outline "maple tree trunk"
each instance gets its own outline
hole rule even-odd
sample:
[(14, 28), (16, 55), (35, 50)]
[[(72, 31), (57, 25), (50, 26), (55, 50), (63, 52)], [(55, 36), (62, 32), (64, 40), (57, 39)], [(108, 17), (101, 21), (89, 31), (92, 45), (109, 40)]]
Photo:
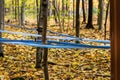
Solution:
[[(41, 4), (42, 4), (41, 9), (41, 10), (44, 14), (43, 13), (41, 17), (43, 17), (43, 24), (42, 27), (43, 25), (42, 34), (42, 42), (43, 44), (47, 44), (47, 40), (46, 42), (47, 38), (46, 39), (47, 30), (47, 23), (48, 9), (48, 0), (43, 0)], [(44, 48), (43, 51), (44, 52), (43, 55), (44, 71), (44, 74), (45, 78), (44, 76), (45, 80), (49, 80), (48, 67), (48, 59), (47, 61), (48, 57), (48, 48)]]
[(17, 20), (17, 0), (15, 0), (15, 6), (14, 4), (15, 8), (15, 12), (14, 10), (15, 16), (15, 20)]
[(80, 18), (79, 20), (80, 15), (79, 12), (80, 0), (77, 0), (76, 3), (76, 37), (79, 37), (79, 33), (80, 25)]
[[(43, 49), (39, 47), (37, 47), (36, 56), (36, 68), (42, 68), (42, 59), (43, 53)], [(43, 12), (41, 10), (41, 6), (42, 0), (40, 2), (39, 14), (39, 18), (37, 24), (38, 30), (38, 34), (42, 35), (40, 34), (42, 34), (42, 30), (41, 30), (43, 26), (43, 16), (42, 18)], [(37, 40), (38, 40), (42, 38), (38, 37)]]
[[(53, 4), (54, 10), (55, 8), (56, 16), (56, 20), (58, 16), (58, 20), (60, 28), (60, 32), (62, 32), (62, 27), (61, 23), (60, 16), (58, 9), (56, 6), (56, 5)], [(56, 1), (52, 2), (55, 3), (55, 2)]]
[(111, 80), (120, 80), (120, 8), (119, 10), (120, 6), (120, 0), (110, 0), (110, 15), (111, 13), (110, 18), (110, 23), (111, 27), (110, 27), (111, 41)]
[(68, 5), (67, 9), (68, 7), (67, 13), (67, 17), (68, 21), (67, 26), (67, 32), (70, 30), (68, 30), (70, 26), (70, 10)]
[(92, 9), (93, 11), (93, 0), (89, 0), (89, 6), (88, 17), (88, 21), (86, 27), (87, 29), (91, 29), (89, 28), (94, 29), (92, 22), (92, 18), (93, 14)]
[(12, 0), (12, 12), (13, 18), (14, 20), (14, 14), (15, 16), (14, 11), (15, 9), (14, 4), (14, 0)]
[(110, 1), (108, 1), (106, 13), (104, 26), (104, 38), (106, 41), (106, 27), (108, 16), (109, 9)]
[(39, 15), (39, 6), (38, 8), (39, 4), (38, 6), (38, 0), (36, 0), (36, 6), (37, 10), (36, 8), (37, 13), (36, 11), (37, 16), (36, 14), (37, 20), (37, 25), (38, 27)]
[(65, 19), (64, 21), (65, 13), (65, 5), (64, 1), (66, 0), (62, 0), (62, 26), (64, 31), (64, 25)]
[(66, 0), (66, 8), (65, 6), (66, 12), (66, 16), (68, 16), (67, 12), (68, 10), (68, 0)]
[(21, 20), (20, 15), (21, 17), (20, 12), (20, 0), (17, 1), (17, 6), (18, 12), (17, 10), (18, 16), (17, 14), (18, 20), (18, 24), (21, 25)]
[(21, 11), (21, 25), (24, 26), (25, 26), (25, 2), (26, 4), (25, 0), (22, 0)]
[[(38, 30), (38, 34), (42, 34), (42, 43), (45, 44), (46, 44), (46, 39), (47, 27), (47, 23), (48, 9), (48, 0), (41, 0), (40, 4), (41, 2), (40, 8), (39, 17)], [(36, 67), (42, 67), (42, 58), (43, 60), (44, 72), (45, 80), (49, 80), (48, 68), (48, 64), (47, 60), (48, 56), (47, 58), (48, 53), (48, 49), (46, 48), (43, 49), (38, 47), (37, 49), (36, 58), (37, 58), (36, 61)], [(40, 30), (41, 28), (42, 30), (43, 31)]]
[[(0, 0), (0, 30), (2, 30), (4, 25), (4, 0)], [(0, 44), (0, 57), (4, 57), (3, 51), (3, 47), (1, 42)], [(2, 38), (2, 33), (0, 31), (0, 38)]]
[(75, 20), (74, 22), (75, 18), (75, 13), (74, 15), (75, 9), (74, 11), (75, 7), (75, 1), (73, 0), (73, 29), (75, 26)]
[(99, 0), (98, 10), (99, 8), (98, 17), (98, 22), (99, 30), (103, 29), (102, 28), (102, 23), (103, 19), (102, 21), (103, 17), (103, 0)]
[(44, 76), (45, 80), (49, 80), (49, 79), (48, 66), (48, 50), (49, 49), (45, 48), (44, 49), (43, 61), (44, 63)]
[[(55, 18), (54, 18), (56, 23), (58, 23), (57, 14), (55, 8), (53, 10), (53, 14)], [(54, 0), (52, 1), (53, 7), (56, 7), (56, 0)]]
[(83, 19), (82, 23), (86, 23), (86, 18), (85, 9), (84, 0), (82, 0), (82, 5), (83, 15)]

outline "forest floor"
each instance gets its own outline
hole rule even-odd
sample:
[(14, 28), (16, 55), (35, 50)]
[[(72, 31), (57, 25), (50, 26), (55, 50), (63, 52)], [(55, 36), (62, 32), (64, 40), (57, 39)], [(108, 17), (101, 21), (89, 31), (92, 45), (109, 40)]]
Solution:
[[(110, 50), (100, 49), (49, 49), (48, 61), (56, 63), (58, 65), (51, 65), (50, 63), (48, 68), (49, 72), (50, 80), (110, 80), (110, 75), (111, 77), (110, 70)], [(16, 45), (4, 44), (4, 52), (5, 56), (4, 58), (0, 58), (0, 80), (12, 80), (12, 78), (21, 77), (25, 79), (26, 80), (44, 80), (43, 69), (37, 69), (35, 68), (36, 54), (36, 49), (35, 47)], [(101, 39), (103, 40), (104, 38), (104, 33), (102, 30), (100, 31), (96, 29), (84, 29), (85, 24), (80, 27), (84, 27), (80, 29), (80, 35), (82, 38)], [(4, 38), (15, 39), (30, 39), (30, 37), (23, 37), (22, 35), (18, 35), (8, 34), (4, 33), (3, 36)], [(35, 33), (34, 31), (29, 31), (12, 27), (5, 27), (5, 30), (16, 31), (20, 32), (24, 32)], [(65, 30), (64, 33), (69, 33), (67, 34), (75, 35), (74, 29), (72, 28), (68, 28), (68, 30)], [(48, 28), (53, 31), (58, 31), (59, 27), (49, 26)], [(83, 43), (87, 44), (91, 44), (100, 45), (100, 44), (84, 42)], [(109, 30), (107, 34), (108, 36), (109, 32)], [(109, 36), (106, 37), (109, 39)], [(103, 43), (102, 45), (104, 45)], [(68, 66), (65, 66), (66, 65)]]

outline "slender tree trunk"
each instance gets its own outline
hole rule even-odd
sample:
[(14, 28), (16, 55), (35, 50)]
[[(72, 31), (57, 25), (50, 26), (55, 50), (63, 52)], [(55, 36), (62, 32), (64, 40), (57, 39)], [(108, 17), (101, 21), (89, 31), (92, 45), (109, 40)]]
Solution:
[(15, 0), (15, 13), (14, 11), (15, 15), (15, 20), (17, 20), (17, 0)]
[(102, 21), (103, 17), (103, 0), (99, 0), (98, 10), (99, 8), (98, 17), (98, 22), (99, 30), (103, 29), (102, 28), (102, 23), (103, 19)]
[(36, 9), (37, 13), (36, 11), (37, 16), (36, 14), (37, 20), (37, 25), (38, 27), (39, 15), (39, 9), (38, 0), (36, 0)]
[[(37, 47), (36, 56), (36, 68), (42, 68), (42, 59), (43, 53), (43, 49), (39, 47)], [(38, 23), (37, 28), (38, 26), (38, 34), (42, 34), (43, 20), (43, 16), (42, 18), (43, 12), (41, 10), (41, 6), (42, 0), (40, 0), (39, 14), (39, 17), (37, 25)], [(38, 37), (38, 40), (42, 38)]]
[(86, 27), (87, 29), (91, 29), (89, 28), (94, 29), (92, 22), (92, 18), (93, 14), (92, 9), (93, 11), (93, 0), (89, 0), (89, 6), (88, 17), (88, 21)]
[(50, 2), (48, 2), (48, 18), (50, 15)]
[(83, 21), (82, 22), (83, 24), (86, 23), (86, 18), (85, 9), (84, 0), (82, 0), (82, 4), (83, 16)]
[(79, 34), (80, 30), (79, 32), (80, 28), (80, 20), (79, 16), (80, 18), (79, 10), (80, 4), (80, 0), (77, 0), (76, 3), (76, 37), (79, 37)]
[(44, 77), (45, 79), (43, 80), (49, 80), (49, 79), (48, 66), (48, 50), (49, 49), (45, 48), (44, 49), (43, 61), (44, 63)]
[[(12, 15), (15, 15), (14, 12), (15, 8), (14, 10), (14, 0), (12, 0)], [(13, 17), (14, 20), (14, 16)]]
[(68, 10), (68, 0), (66, 0), (66, 16), (68, 16), (67, 12)]
[[(42, 6), (41, 10), (42, 8), (42, 12), (45, 14), (42, 14), (43, 20), (43, 24), (42, 37), (42, 43), (45, 44), (47, 43), (46, 39), (47, 40), (46, 36), (47, 30), (47, 23), (48, 9), (48, 0), (43, 0), (42, 4), (41, 8)], [(46, 48), (45, 47), (43, 51), (44, 51), (43, 59), (44, 65), (44, 70), (45, 80), (49, 80), (48, 67), (48, 59), (47, 61), (48, 57), (48, 49)]]
[(108, 1), (106, 13), (104, 26), (104, 38), (106, 41), (106, 31), (107, 33), (106, 27), (108, 16), (109, 9), (110, 1)]
[(67, 20), (68, 18), (67, 27), (67, 32), (68, 32), (70, 25), (70, 9), (68, 5), (70, 3), (67, 1), (66, 5), (67, 7), (67, 11), (66, 9), (67, 13)]
[[(0, 0), (0, 30), (2, 30), (4, 25), (4, 0)], [(3, 47), (1, 42), (0, 44), (0, 57), (4, 57), (3, 51)], [(0, 38), (2, 38), (2, 33), (0, 31)]]
[[(84, 1), (85, 3), (85, 10), (87, 16), (88, 14), (88, 1), (90, 0), (86, 0)], [(88, 18), (88, 16), (85, 17)]]
[(56, 3), (57, 9), (60, 13), (60, 0), (56, 0), (57, 4)]
[[(57, 15), (56, 12), (55, 8), (53, 10), (53, 14), (55, 18), (55, 22), (58, 23)], [(54, 8), (55, 6), (56, 8), (56, 0), (54, 0), (52, 2)]]
[(56, 6), (53, 4), (53, 6), (55, 10), (56, 14), (58, 18), (60, 28), (60, 32), (62, 32), (62, 27), (61, 23), (60, 16), (59, 12)]
[(25, 26), (25, 7), (26, 1), (24, 0), (22, 0), (21, 13), (21, 25), (24, 26)]
[(20, 26), (21, 24), (21, 20), (20, 15), (21, 17), (20, 12), (20, 0), (17, 1), (18, 9), (18, 22)]
[(64, 21), (65, 13), (65, 6), (64, 8), (65, 4), (64, 1), (66, 0), (62, 0), (62, 21), (63, 31), (64, 29), (64, 25), (65, 19)]
[(73, 29), (75, 26), (75, 20), (74, 22), (75, 18), (75, 13), (74, 15), (75, 11), (75, 0), (73, 0)]
[(70, 26), (70, 10), (68, 6), (68, 20), (67, 31), (68, 33)]

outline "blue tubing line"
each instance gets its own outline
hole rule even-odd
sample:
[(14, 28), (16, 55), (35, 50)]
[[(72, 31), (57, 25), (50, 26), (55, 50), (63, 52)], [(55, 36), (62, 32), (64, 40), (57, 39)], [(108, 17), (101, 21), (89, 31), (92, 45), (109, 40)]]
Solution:
[[(46, 30), (49, 32), (54, 34), (58, 34), (60, 36), (64, 36), (68, 38), (63, 38), (62, 40), (75, 40), (86, 41), (93, 42), (106, 43), (110, 44), (110, 41), (108, 40), (97, 40), (84, 38), (80, 38), (72, 36), (67, 34), (63, 34), (58, 32), (54, 32), (50, 30)], [(19, 28), (24, 28), (22, 26), (18, 26), (10, 24), (6, 24), (4, 25), (11, 26)], [(28, 28), (24, 27), (25, 29), (32, 30), (37, 30), (37, 28)], [(41, 35), (39, 36), (40, 35), (36, 35), (30, 34), (32, 35), (27, 35), (25, 36), (30, 36), (41, 37)], [(53, 38), (59, 38), (57, 36), (55, 37), (50, 37)], [(17, 31), (16, 35), (18, 33), (19, 34)], [(20, 34), (21, 34), (21, 33), (20, 32)], [(26, 34), (26, 33), (25, 32), (25, 34)], [(28, 33), (27, 32), (27, 34), (28, 34)], [(70, 38), (69, 39), (69, 37), (70, 37)], [(74, 38), (75, 39), (73, 39), (73, 38)]]
[[(46, 45), (45, 44), (40, 44), (40, 43), (39, 44), (36, 44), (36, 43), (25, 43), (25, 42), (5, 42), (5, 43), (9, 43), (9, 44), (20, 44), (20, 45), (24, 45), (27, 46), (28, 45), (28, 46), (33, 46), (33, 47), (41, 47), (41, 48), (101, 48), (101, 49), (109, 49), (110, 48), (110, 46), (82, 46), (80, 45), (80, 46), (69, 46), (69, 45), (50, 45), (50, 44), (46, 44)], [(4, 42), (3, 42), (4, 43)]]
[(49, 41), (48, 40), (48, 44), (42, 44), (42, 41), (35, 42), (32, 40), (12, 40), (4, 39), (0, 39), (0, 42), (4, 43), (13, 44), (18, 44), (31, 46), (45, 48), (97, 48), (108, 49), (111, 47), (109, 46), (96, 46), (92, 45), (80, 44), (71, 43), (65, 42)]
[[(6, 26), (10, 26), (18, 28), (23, 28), (28, 30), (32, 30), (36, 31), (38, 29), (36, 28), (31, 28), (23, 27), (18, 25), (8, 24), (3, 24)], [(59, 36), (61, 36), (72, 37), (72, 36), (65, 34), (60, 33), (51, 31), (52, 30), (46, 30), (49, 32), (55, 34), (59, 34)]]
[[(75, 40), (84, 41), (93, 42), (106, 43), (110, 44), (110, 41), (108, 40), (97, 40), (84, 38), (74, 38), (68, 37), (64, 38), (56, 36), (47, 36), (47, 38), (53, 39), (51, 38), (55, 39), (68, 40)], [(0, 30), (0, 32), (8, 33), (13, 34), (17, 34), (27, 36), (31, 36), (38, 37), (42, 37), (42, 35), (34, 34), (25, 33), (19, 32), (15, 32), (4, 30)]]
[(70, 37), (74, 38), (72, 37), (76, 38), (75, 37), (67, 34), (63, 34), (58, 32), (54, 32), (50, 30), (46, 30), (49, 32), (54, 34), (58, 34), (60, 36)]
[(108, 40), (98, 40), (85, 38), (80, 38), (66, 34), (63, 34), (58, 32), (54, 32), (50, 30), (47, 31), (54, 34), (59, 34), (57, 35), (62, 36), (71, 37), (69, 38), (65, 38), (61, 40), (73, 40), (74, 37), (75, 39), (76, 40), (86, 41), (93, 42), (106, 43), (110, 44), (110, 41)]
[(82, 45), (78, 46), (73, 46), (69, 45), (71, 46), (67, 45), (55, 45), (45, 44), (47, 45), (43, 44), (38, 43), (40, 44), (33, 43), (29, 43), (21, 42), (4, 42), (2, 43), (14, 44), (18, 44), (28, 46), (38, 47), (45, 48), (75, 48), (73, 49), (78, 48), (96, 48), (105, 49), (109, 49), (111, 47), (109, 46), (93, 46), (87, 45), (89, 46), (85, 45), (87, 46), (80, 46)]
[[(26, 36), (41, 37), (43, 36), (38, 34), (33, 34), (20, 32), (16, 32), (4, 30), (0, 30), (0, 32), (4, 33), (15, 34)], [(47, 38), (51, 38), (52, 40), (52, 38), (57, 39), (55, 38), (59, 39), (62, 39), (62, 37), (52, 36), (47, 36)]]
[(4, 30), (0, 30), (0, 32), (4, 33), (15, 34), (27, 36), (31, 36), (38, 37), (42, 37), (42, 35), (32, 34), (25, 33), (21, 32), (16, 32)]
[[(29, 40), (9, 40), (4, 38), (0, 38), (1, 43), (3, 41), (8, 42), (12, 42), (10, 41), (15, 42), (25, 42), (29, 43), (33, 42), (37, 43), (41, 42), (39, 43), (43, 42), (41, 40), (37, 41)], [(78, 44), (66, 42), (60, 42), (53, 40), (48, 40), (48, 42), (47, 40), (48, 44), (54, 43), (52, 44), (56, 43), (54, 44), (59, 44), (72, 45), (76, 45), (80, 46)]]

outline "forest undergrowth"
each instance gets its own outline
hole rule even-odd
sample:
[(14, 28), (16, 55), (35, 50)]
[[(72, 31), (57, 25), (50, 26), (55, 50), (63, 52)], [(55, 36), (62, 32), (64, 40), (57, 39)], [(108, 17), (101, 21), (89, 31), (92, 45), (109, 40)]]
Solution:
[[(49, 49), (48, 61), (55, 63), (57, 64), (53, 65), (55, 64), (49, 64), (49, 72), (50, 80), (110, 80), (110, 50), (100, 49)], [(37, 69), (35, 68), (36, 54), (36, 48), (34, 47), (18, 45), (4, 44), (4, 54), (5, 54), (4, 58), (0, 58), (0, 80), (16, 80), (12, 78), (16, 78), (18, 77), (22, 79), (20, 80), (44, 80), (43, 69)], [(85, 27), (84, 23), (81, 27), (82, 27), (80, 30), (80, 36), (81, 38), (100, 39), (104, 40), (104, 31), (100, 31), (96, 29), (84, 29), (84, 25)], [(3, 33), (3, 37), (5, 38), (14, 39), (31, 39), (31, 37), (25, 37), (21, 35), (16, 35)], [(5, 30), (15, 31), (22, 32), (36, 33), (37, 32), (25, 30), (12, 27), (5, 27)], [(72, 28), (66, 28), (66, 30), (62, 33), (67, 33), (71, 35), (75, 35), (75, 30)], [(47, 28), (53, 31), (58, 31), (59, 27), (52, 26), (50, 26)], [(99, 44), (87, 42), (82, 42), (81, 43), (88, 44), (101, 45), (105, 45), (103, 44)], [(109, 39), (109, 30), (107, 34), (107, 39)]]

